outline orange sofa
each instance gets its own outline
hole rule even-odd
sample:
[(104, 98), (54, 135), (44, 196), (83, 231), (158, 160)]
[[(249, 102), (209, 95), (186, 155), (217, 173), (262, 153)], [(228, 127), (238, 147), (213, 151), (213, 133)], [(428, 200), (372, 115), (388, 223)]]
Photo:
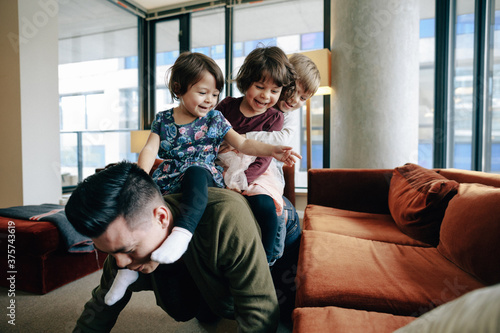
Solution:
[(293, 313), (294, 332), (391, 332), (406, 325), (430, 310), (474, 290), (500, 283), (500, 218), (500, 175), (495, 174), (454, 169), (429, 170), (414, 164), (408, 164), (394, 169), (310, 169), (308, 175), (308, 204), (305, 210), (296, 281), (296, 307)]

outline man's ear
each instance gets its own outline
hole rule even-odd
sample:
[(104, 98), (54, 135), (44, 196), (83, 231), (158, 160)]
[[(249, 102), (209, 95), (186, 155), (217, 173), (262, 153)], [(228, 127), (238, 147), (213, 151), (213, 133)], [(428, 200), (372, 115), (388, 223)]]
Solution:
[(159, 206), (154, 209), (154, 214), (156, 221), (160, 224), (162, 228), (168, 228), (172, 221), (172, 216), (170, 211), (167, 207), (163, 206)]

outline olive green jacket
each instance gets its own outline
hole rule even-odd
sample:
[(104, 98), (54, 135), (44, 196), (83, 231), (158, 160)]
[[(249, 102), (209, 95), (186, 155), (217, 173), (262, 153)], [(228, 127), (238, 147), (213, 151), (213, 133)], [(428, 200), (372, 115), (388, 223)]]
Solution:
[[(131, 298), (132, 292), (143, 290), (154, 290), (158, 305), (176, 320), (189, 320), (195, 316), (200, 299), (196, 295), (200, 292), (213, 311), (222, 317), (236, 319), (240, 332), (276, 332), (279, 318), (279, 307), (269, 268), (260, 238), (260, 230), (246, 201), (241, 195), (227, 189), (209, 188), (209, 200), (203, 216), (194, 234), (187, 251), (181, 260), (171, 265), (160, 265), (158, 269), (150, 274), (140, 274), (139, 279), (129, 287), (125, 296), (112, 306), (105, 305), (103, 299), (112, 282), (117, 270), (116, 262), (110, 255), (105, 263), (100, 285), (93, 290), (91, 300), (86, 303), (85, 308), (78, 321), (74, 332), (109, 332), (115, 324), (119, 314)], [(164, 200), (175, 218), (180, 212), (179, 195), (167, 195)], [(190, 273), (183, 274), (183, 263)], [(175, 295), (180, 290), (184, 295)]]

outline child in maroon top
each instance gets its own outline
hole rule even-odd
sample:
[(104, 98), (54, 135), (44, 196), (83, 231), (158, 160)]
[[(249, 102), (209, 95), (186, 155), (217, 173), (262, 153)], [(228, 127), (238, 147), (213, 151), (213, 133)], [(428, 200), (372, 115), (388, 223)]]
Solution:
[[(238, 88), (244, 96), (239, 98), (227, 97), (216, 107), (232, 125), (234, 130), (240, 134), (244, 134), (251, 131), (281, 131), (283, 124), (283, 113), (273, 107), (283, 95), (287, 96), (295, 83), (295, 72), (285, 53), (278, 46), (256, 48), (247, 56), (235, 79)], [(246, 196), (246, 197), (261, 228), (262, 234), (262, 240), (269, 264), (272, 265), (276, 259), (275, 255), (277, 246), (282, 248), (282, 244), (276, 244), (278, 228), (278, 220), (275, 203), (271, 196), (262, 194)], [(248, 184), (252, 183), (268, 169), (272, 159), (267, 157), (258, 157), (248, 168), (245, 172)]]

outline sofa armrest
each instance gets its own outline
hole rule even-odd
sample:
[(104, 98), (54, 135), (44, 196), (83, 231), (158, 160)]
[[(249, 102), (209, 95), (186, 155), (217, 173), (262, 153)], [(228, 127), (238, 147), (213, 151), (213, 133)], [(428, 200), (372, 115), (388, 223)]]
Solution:
[(284, 193), (283, 195), (295, 206), (295, 164), (291, 166), (284, 165), (283, 167), (284, 181), (285, 179)]
[(389, 214), (388, 199), (388, 195), (393, 169), (310, 169), (308, 172), (308, 204), (312, 204), (361, 212)]

